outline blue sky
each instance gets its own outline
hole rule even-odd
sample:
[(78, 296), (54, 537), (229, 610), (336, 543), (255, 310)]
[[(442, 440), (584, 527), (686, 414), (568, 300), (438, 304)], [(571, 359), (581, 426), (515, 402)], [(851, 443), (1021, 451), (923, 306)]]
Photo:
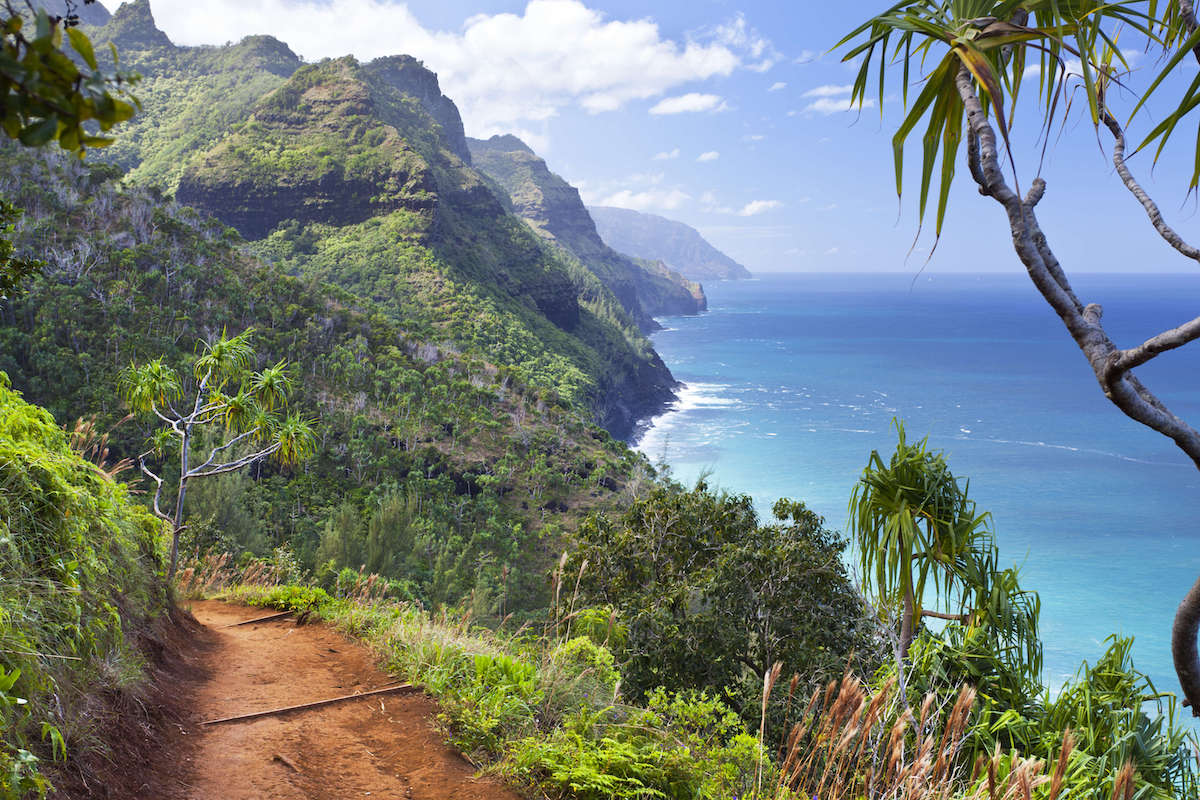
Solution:
[[(734, 4), (717, 0), (643, 3), (590, 0), (456, 0), (397, 2), (386, 0), (150, 0), (159, 25), (179, 44), (219, 44), (253, 33), (273, 33), (307, 60), (352, 53), (363, 59), (398, 52), (412, 53), (440, 75), (443, 89), (459, 105), (469, 135), (516, 132), (547, 160), (552, 169), (580, 188), (588, 202), (635, 208), (688, 222), (753, 271), (1019, 271), (1000, 207), (975, 192), (960, 167), (943, 238), (928, 265), (928, 234), (913, 248), (917, 227), (913, 198), (896, 199), (889, 138), (901, 111), (895, 96), (862, 113), (844, 111), (853, 70), (828, 51), (844, 33), (885, 3), (754, 2)], [(1117, 180), (1090, 124), (1076, 115), (1051, 143), (1042, 173), (1050, 187), (1038, 213), (1068, 271), (1190, 270), (1197, 266), (1177, 257), (1159, 241)], [(1148, 159), (1137, 165), (1166, 212), (1185, 236), (1198, 228), (1195, 208), (1186, 202), (1186, 142), (1150, 176)], [(1037, 174), (1036, 124), (1031, 114), (1017, 139), (1018, 175), (1025, 181)]]

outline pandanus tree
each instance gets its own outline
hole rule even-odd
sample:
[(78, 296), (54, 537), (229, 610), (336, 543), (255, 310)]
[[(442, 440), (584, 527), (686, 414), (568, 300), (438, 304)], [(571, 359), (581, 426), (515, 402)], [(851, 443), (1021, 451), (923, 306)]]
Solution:
[[(850, 499), (850, 519), (865, 584), (885, 608), (891, 607), (899, 609), (899, 638), (896, 657), (902, 662), (910, 649), (916, 629), (922, 617), (958, 618), (950, 609), (951, 598), (962, 595), (965, 582), (963, 566), (967, 564), (980, 539), (988, 534), (989, 514), (976, 512), (975, 504), (951, 472), (942, 453), (929, 450), (926, 439), (910, 444), (901, 421), (895, 423), (899, 441), (896, 450), (887, 461), (874, 450)], [(932, 588), (945, 611), (924, 608), (928, 588)]]
[[(1200, 106), (1200, 76), (1186, 74), (1186, 61), (1200, 61), (1200, 32), (1192, 0), (901, 0), (849, 33), (841, 42), (846, 59), (861, 62), (851, 96), (861, 107), (878, 86), (881, 113), (889, 79), (899, 73), (904, 115), (892, 138), (898, 193), (903, 185), (905, 141), (924, 122), (918, 206), (923, 219), (937, 172), (936, 233), (940, 234), (957, 164), (965, 142), (965, 162), (978, 193), (995, 201), (1003, 212), (1015, 253), (1042, 297), (1058, 315), (1092, 369), (1102, 392), (1127, 416), (1170, 438), (1200, 469), (1200, 431), (1177, 415), (1133, 373), (1162, 354), (1200, 338), (1200, 317), (1163, 330), (1141, 342), (1121, 348), (1103, 327), (1101, 307), (1078, 296), (1040, 223), (1036, 209), (1045, 197), (1046, 182), (1039, 173), (1023, 191), (1009, 133), (1024, 83), (1037, 75), (1037, 103), (1045, 141), (1076, 98), (1099, 135), (1107, 136), (1117, 179), (1139, 204), (1153, 230), (1182, 257), (1200, 262), (1200, 250), (1173, 229), (1128, 165), (1125, 127), (1140, 119), (1150, 96), (1172, 87), (1183, 89), (1178, 102), (1170, 101), (1137, 149), (1156, 147), (1155, 160), (1184, 119)], [(1180, 605), (1173, 626), (1172, 647), (1175, 669), (1192, 714), (1200, 717), (1200, 662), (1196, 649), (1200, 624), (1200, 583), (1198, 579)], [(1123, 46), (1155, 50), (1163, 56), (1152, 77), (1138, 87), (1117, 38)], [(1188, 191), (1200, 187), (1200, 141), (1198, 137)], [(1130, 98), (1125, 109), (1115, 107), (1121, 96)], [(910, 96), (909, 86), (924, 84)]]
[[(295, 465), (311, 455), (316, 441), (310, 424), (298, 414), (286, 411), (291, 385), (285, 360), (257, 372), (250, 369), (255, 359), (250, 328), (237, 336), (222, 335), (213, 342), (202, 344), (187, 380), (160, 358), (124, 369), (119, 377), (120, 392), (135, 413), (151, 414), (158, 428), (150, 438), (150, 447), (137, 457), (138, 468), (156, 484), (152, 511), (173, 526), (168, 577), (175, 575), (180, 535), (185, 528), (185, 502), (189, 482), (239, 470), (269, 457), (284, 465)], [(160, 505), (167, 482), (163, 468), (152, 469), (152, 462), (167, 462), (172, 455), (178, 460), (178, 475), (174, 480), (173, 503), (168, 513)], [(199, 448), (201, 433), (217, 432), (216, 443)]]

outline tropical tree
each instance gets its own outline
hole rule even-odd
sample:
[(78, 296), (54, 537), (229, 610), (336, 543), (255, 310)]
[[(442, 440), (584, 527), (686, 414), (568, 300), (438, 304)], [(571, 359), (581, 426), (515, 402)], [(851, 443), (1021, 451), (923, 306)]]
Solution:
[[(1038, 629), (1040, 601), (1036, 593), (1021, 589), (1016, 569), (999, 567), (999, 556), (988, 512), (979, 512), (968, 494), (968, 485), (952, 475), (943, 452), (929, 450), (927, 438), (910, 444), (902, 423), (897, 419), (898, 448), (887, 461), (874, 450), (850, 500), (850, 521), (865, 583), (882, 609), (898, 611), (899, 627), (895, 655), (901, 692), (905, 693), (907, 660), (921, 621), (930, 616), (947, 622), (946, 638), (964, 663), (979, 659), (1000, 666), (1022, 686), (1035, 686), (1041, 677), (1042, 649)], [(937, 609), (924, 607), (931, 594)]]
[(869, 625), (864, 624), (865, 611), (840, 559), (847, 542), (824, 527), (824, 520), (801, 503), (781, 499), (773, 506), (774, 522), (762, 525), (748, 496), (711, 490), (702, 479), (689, 492), (670, 482), (655, 486), (619, 514), (594, 513), (578, 528), (580, 583), (589, 601), (613, 607), (629, 632), (622, 673), (625, 694), (636, 697), (657, 688), (723, 691), (748, 719), (758, 725), (763, 675), (778, 661), (817, 684), (841, 674), (853, 653), (861, 662), (872, 660)]
[[(297, 413), (287, 413), (287, 399), (292, 387), (285, 360), (257, 372), (250, 370), (255, 354), (250, 342), (252, 328), (236, 336), (230, 338), (224, 333), (212, 343), (204, 343), (193, 365), (192, 384), (185, 392), (185, 380), (160, 358), (124, 369), (119, 377), (119, 390), (134, 412), (152, 414), (159, 426), (151, 438), (151, 446), (137, 457), (139, 469), (157, 484), (152, 506), (155, 514), (173, 525), (169, 577), (175, 576), (180, 535), (184, 529), (184, 507), (189, 481), (232, 472), (271, 456), (282, 465), (295, 465), (309, 456), (316, 445), (311, 425)], [(178, 458), (178, 476), (175, 480), (173, 510), (164, 513), (160, 505), (166, 482), (161, 467), (156, 473), (148, 464), (152, 458), (165, 462), (172, 453)], [(201, 432), (219, 429), (218, 444), (202, 449), (197, 446)]]
[[(949, 612), (953, 597), (962, 599), (982, 591), (985, 583), (978, 564), (983, 542), (990, 541), (990, 514), (978, 512), (966, 489), (952, 473), (942, 452), (930, 450), (926, 439), (910, 444), (901, 421), (894, 421), (899, 445), (887, 461), (874, 450), (850, 498), (850, 524), (858, 551), (864, 583), (884, 607), (899, 608), (900, 625), (896, 657), (901, 668), (911, 646), (917, 625), (923, 617), (966, 619), (964, 614)], [(923, 608), (930, 579), (945, 612)]]
[[(940, 235), (957, 161), (965, 140), (965, 162), (980, 194), (993, 199), (1004, 211), (1015, 252), (1042, 297), (1052, 307), (1091, 366), (1102, 391), (1127, 416), (1170, 438), (1200, 469), (1200, 431), (1179, 417), (1134, 374), (1134, 370), (1164, 353), (1200, 338), (1200, 316), (1124, 349), (1103, 329), (1101, 306), (1083, 301), (1076, 293), (1038, 220), (1037, 209), (1046, 192), (1046, 181), (1038, 174), (1022, 192), (1010, 141), (1010, 123), (1027, 77), (1036, 73), (1044, 137), (1049, 138), (1051, 124), (1063, 117), (1073, 91), (1078, 90), (1098, 136), (1102, 127), (1111, 141), (1113, 166), (1121, 182), (1143, 208), (1153, 229), (1181, 256), (1200, 262), (1200, 250), (1183, 239), (1165, 220), (1159, 208), (1128, 167), (1126, 132), (1113, 107), (1113, 86), (1136, 98), (1126, 120), (1133, 120), (1153, 93), (1181, 83), (1184, 59), (1200, 59), (1200, 33), (1192, 0), (1122, 0), (1106, 3), (1095, 0), (901, 0), (845, 36), (846, 60), (862, 60), (851, 94), (861, 107), (876, 84), (882, 101), (890, 77), (899, 71), (905, 114), (893, 137), (897, 190), (902, 190), (904, 143), (924, 119), (918, 206), (923, 220), (936, 169), (939, 174), (935, 232)], [(1200, 716), (1200, 661), (1196, 649), (1200, 624), (1200, 583), (1198, 579), (1179, 607), (1172, 635), (1173, 657), (1180, 684), (1194, 715)], [(1181, 98), (1146, 135), (1138, 150), (1156, 143), (1156, 158), (1184, 118), (1200, 105), (1200, 75), (1188, 79)], [(1164, 54), (1160, 69), (1141, 94), (1133, 91), (1133, 77), (1117, 40), (1127, 47), (1136, 42)], [(1200, 188), (1200, 144), (1198, 140), (1188, 191)], [(911, 98), (908, 89), (912, 78), (929, 64), (921, 91)]]

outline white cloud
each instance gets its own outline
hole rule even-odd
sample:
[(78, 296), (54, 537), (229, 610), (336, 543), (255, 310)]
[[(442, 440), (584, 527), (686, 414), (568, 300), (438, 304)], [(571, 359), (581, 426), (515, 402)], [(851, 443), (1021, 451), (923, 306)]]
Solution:
[(699, 155), (696, 160), (699, 162), (711, 162), (719, 159), (720, 155), (719, 151), (708, 151)]
[(823, 85), (807, 91), (801, 96), (806, 97), (835, 97), (843, 95), (849, 95), (853, 89), (852, 85), (831, 85)]
[(765, 140), (766, 136), (763, 134), (747, 134), (742, 137), (742, 141), (747, 142), (757, 142)]
[(663, 190), (652, 189), (643, 191), (635, 191), (626, 189), (602, 198), (597, 204), (620, 207), (640, 211), (655, 210), (675, 210), (691, 199), (689, 194), (677, 189)]
[(807, 64), (819, 59), (819, 54), (814, 51), (804, 48), (794, 60), (795, 63), (800, 64)]
[(726, 111), (728, 107), (720, 96), (712, 94), (693, 93), (663, 99), (649, 109), (649, 113), (659, 115), (711, 111)]
[[(849, 97), (838, 98), (822, 97), (805, 107), (805, 111), (811, 111), (828, 115), (849, 111), (858, 107), (852, 103)], [(875, 101), (871, 99), (864, 99), (861, 108), (871, 108), (875, 106)]]
[[(1063, 59), (1057, 66), (1055, 72), (1055, 80), (1062, 74), (1062, 70), (1065, 68), (1068, 79), (1077, 79), (1082, 78), (1082, 65), (1079, 59)], [(1140, 50), (1122, 49), (1121, 54), (1130, 69), (1134, 68), (1144, 54)], [(1037, 62), (1029, 64), (1023, 72), (1023, 80), (1037, 80), (1042, 72), (1040, 58)], [(1112, 66), (1118, 71), (1122, 71), (1125, 67), (1114, 57)]]
[(754, 216), (779, 207), (782, 205), (779, 201), (773, 200), (756, 200), (748, 203), (741, 209), (736, 212), (738, 216), (747, 217)]
[(767, 91), (770, 92), (774, 92), (782, 90), (786, 88), (788, 84), (786, 82), (778, 81), (770, 86)]
[(671, 160), (679, 157), (681, 153), (680, 148), (677, 147), (669, 151), (660, 152), (653, 156), (653, 160)]
[(761, 73), (769, 70), (783, 57), (773, 47), (769, 41), (746, 23), (744, 15), (739, 13), (733, 20), (717, 27), (714, 32), (716, 40), (732, 48), (746, 52), (755, 62), (744, 65), (749, 69)]
[(387, 0), (207, 0), (203, 3), (151, 0), (160, 27), (178, 44), (219, 44), (251, 34), (268, 33), (284, 41), (307, 60), (353, 54), (362, 60), (398, 53), (413, 54), (438, 74), (443, 91), (459, 105), (468, 132), (479, 137), (512, 130), (554, 117), (572, 104), (592, 113), (615, 110), (632, 101), (656, 98), (689, 83), (731, 74), (735, 69), (757, 69), (774, 56), (769, 42), (751, 29), (740, 16), (723, 26), (680, 39), (666, 38), (652, 19), (618, 20), (575, 0), (530, 0), (521, 13), (480, 14), (467, 18), (458, 31), (438, 31), (424, 27), (408, 5)]
[(840, 250), (839, 246), (832, 246), (825, 251), (823, 255), (830, 256), (839, 254)]

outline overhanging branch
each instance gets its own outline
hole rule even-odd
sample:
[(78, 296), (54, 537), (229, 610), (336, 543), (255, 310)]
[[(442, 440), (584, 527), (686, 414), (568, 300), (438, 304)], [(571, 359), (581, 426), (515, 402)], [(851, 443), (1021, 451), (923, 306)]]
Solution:
[[(964, 67), (957, 75), (956, 86), (967, 110), (968, 135), (978, 141), (978, 170), (972, 165), (972, 172), (982, 177), (981, 192), (998, 200), (1008, 216), (1014, 249), (1043, 298), (1055, 310), (1093, 369), (1104, 394), (1129, 417), (1172, 439), (1200, 469), (1200, 433), (1172, 412), (1131, 373), (1132, 367), (1148, 362), (1161, 353), (1200, 338), (1200, 318), (1156, 336), (1130, 351), (1119, 350), (1101, 326), (1102, 310), (1097, 304), (1083, 306), (1071, 289), (1038, 224), (1033, 204), (1022, 202), (1004, 180), (996, 145), (996, 137), (968, 72)], [(1179, 683), (1195, 717), (1200, 715), (1200, 659), (1197, 654), (1197, 638), (1200, 633), (1200, 584), (1199, 580), (1177, 610), (1172, 636), (1172, 651)], [(1165, 223), (1154, 224), (1163, 236)], [(1123, 176), (1128, 188), (1137, 184)], [(1123, 149), (1119, 147), (1116, 154), (1123, 160)], [(976, 158), (969, 146), (968, 160)], [(1193, 13), (1191, 27), (1196, 29)]]

